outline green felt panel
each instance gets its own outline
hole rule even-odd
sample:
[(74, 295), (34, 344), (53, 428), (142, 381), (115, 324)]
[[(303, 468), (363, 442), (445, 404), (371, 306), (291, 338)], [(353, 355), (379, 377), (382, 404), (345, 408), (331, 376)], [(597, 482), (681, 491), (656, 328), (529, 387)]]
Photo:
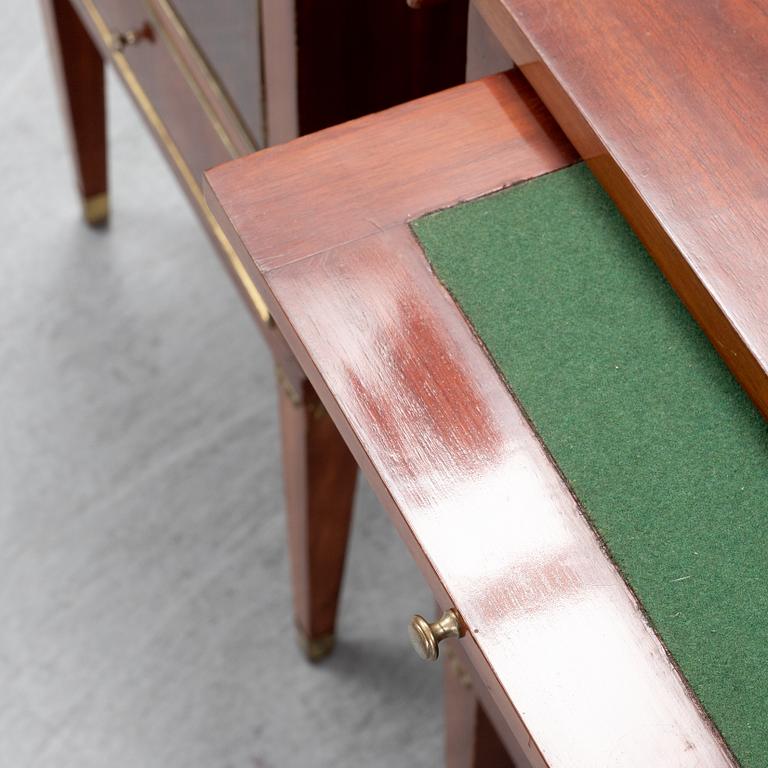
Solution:
[(475, 201), (426, 216), (412, 226), (437, 274), (466, 314), (560, 467), (702, 703), (745, 768), (766, 768), (768, 757), (768, 426), (739, 386), (608, 197), (584, 165), (577, 165)]

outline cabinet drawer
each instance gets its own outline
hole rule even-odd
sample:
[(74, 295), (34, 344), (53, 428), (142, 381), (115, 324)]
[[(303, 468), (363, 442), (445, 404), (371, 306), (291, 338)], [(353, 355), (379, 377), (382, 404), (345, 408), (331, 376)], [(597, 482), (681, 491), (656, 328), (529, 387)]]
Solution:
[(76, 0), (76, 7), (102, 49), (112, 60), (164, 151), (209, 234), (228, 264), (262, 321), (269, 322), (269, 314), (261, 297), (237, 258), (227, 237), (210, 212), (202, 194), (201, 181), (203, 171), (253, 150), (254, 146), (241, 122), (219, 88), (212, 73), (207, 71), (205, 61), (185, 32), (169, 0)]
[[(169, 0), (80, 0), (81, 5), (113, 58), (122, 57), (129, 71), (122, 67), (122, 74), (127, 79), (132, 75), (140, 89), (132, 94), (138, 99), (146, 97), (164, 126), (170, 138), (198, 186), (203, 171), (254, 148), (241, 125), (234, 125), (226, 104), (212, 73), (203, 71), (204, 60), (188, 37)], [(166, 145), (165, 150), (174, 155), (173, 149)]]

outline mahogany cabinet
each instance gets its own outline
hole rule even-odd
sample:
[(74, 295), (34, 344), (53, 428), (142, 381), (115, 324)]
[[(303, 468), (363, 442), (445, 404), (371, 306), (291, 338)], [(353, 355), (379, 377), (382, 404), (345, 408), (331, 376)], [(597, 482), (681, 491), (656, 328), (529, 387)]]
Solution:
[[(127, 88), (254, 315), (274, 357), (279, 391), (289, 534), (294, 548), (301, 551), (294, 566), (297, 629), (310, 658), (325, 654), (332, 645), (336, 601), (342, 574), (339, 567), (329, 579), (323, 566), (327, 542), (344, 552), (357, 466), (269, 314), (265, 302), (237, 258), (230, 241), (207, 208), (200, 180), (204, 170), (261, 148), (462, 82), (466, 63), (467, 0), (449, 0), (438, 7), (413, 10), (400, 0), (220, 0), (42, 0), (73, 151), (77, 179), (88, 223), (102, 226), (108, 219), (106, 116), (103, 67), (110, 62)], [(305, 600), (307, 581), (317, 583), (311, 601)]]

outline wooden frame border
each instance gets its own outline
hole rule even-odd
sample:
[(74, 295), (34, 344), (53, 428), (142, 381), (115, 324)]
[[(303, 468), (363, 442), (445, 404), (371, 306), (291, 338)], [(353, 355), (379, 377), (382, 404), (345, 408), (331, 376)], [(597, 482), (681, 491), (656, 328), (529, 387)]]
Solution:
[(416, 560), (442, 607), (455, 606), (467, 628), (461, 646), (479, 678), (478, 693), (507, 722), (509, 738), (535, 767), (614, 765), (618, 768), (734, 766), (735, 762), (695, 699), (546, 452), (459, 311), (434, 276), (407, 224), (412, 218), (571, 164), (577, 156), (523, 78), (515, 73), (484, 79), (215, 168), (206, 175), (208, 203), (266, 298), (277, 323)]

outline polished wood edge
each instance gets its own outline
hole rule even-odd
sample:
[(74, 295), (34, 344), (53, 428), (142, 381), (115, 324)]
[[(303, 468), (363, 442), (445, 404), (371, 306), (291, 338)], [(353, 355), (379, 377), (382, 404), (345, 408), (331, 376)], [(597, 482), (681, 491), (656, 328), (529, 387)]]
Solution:
[(472, 0), (484, 19), (561, 126), (639, 237), (691, 314), (702, 328), (729, 368), (764, 416), (768, 419), (768, 363), (750, 342), (742, 321), (718, 300), (717, 288), (705, 283), (702, 272), (692, 267), (691, 261), (658, 219), (649, 203), (639, 194), (623, 170), (611, 156), (602, 140), (561, 85), (547, 63), (519, 26), (511, 9), (503, 0)]

